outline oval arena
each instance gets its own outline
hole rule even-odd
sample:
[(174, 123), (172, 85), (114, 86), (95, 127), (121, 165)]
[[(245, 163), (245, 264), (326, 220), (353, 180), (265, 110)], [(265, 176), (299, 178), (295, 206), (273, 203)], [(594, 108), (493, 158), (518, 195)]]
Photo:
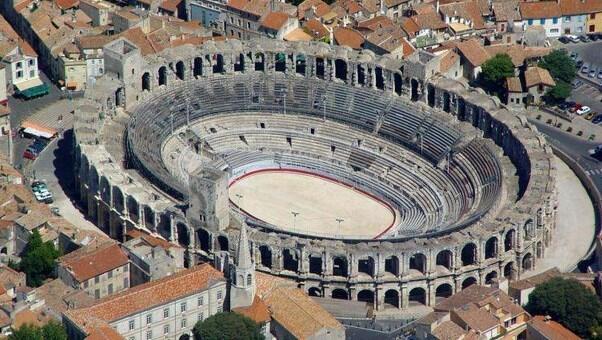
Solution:
[(551, 242), (556, 210), (555, 174), (551, 150), (531, 125), (482, 92), (433, 72), (439, 60), (434, 55), (418, 52), (404, 61), (320, 43), (287, 43), (275, 41), (208, 41), (201, 47), (184, 46), (148, 57), (123, 38), (105, 47), (107, 75), (101, 78), (76, 112), (75, 135), (79, 198), (87, 213), (109, 236), (122, 240), (130, 229), (143, 229), (186, 247), (188, 263), (234, 255), (241, 224), (249, 225), (249, 239), (258, 270), (296, 280), (310, 295), (370, 302), (378, 309), (430, 305), (474, 283), (489, 284), (503, 276), (514, 280), (535, 267)]

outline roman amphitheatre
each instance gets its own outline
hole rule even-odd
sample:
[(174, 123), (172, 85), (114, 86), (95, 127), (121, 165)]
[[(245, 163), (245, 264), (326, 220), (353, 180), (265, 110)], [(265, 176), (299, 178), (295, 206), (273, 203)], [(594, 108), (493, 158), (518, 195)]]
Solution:
[(489, 284), (502, 277), (516, 279), (537, 269), (553, 241), (558, 204), (554, 155), (542, 136), (524, 119), (484, 93), (436, 73), (439, 61), (435, 55), (419, 52), (403, 60), (321, 43), (286, 43), (272, 40), (207, 42), (201, 47), (183, 46), (151, 56), (142, 56), (136, 46), (121, 38), (105, 47), (107, 74), (95, 84), (95, 92), (82, 101), (76, 113), (75, 136), (79, 200), (91, 220), (112, 237), (122, 240), (130, 229), (142, 229), (186, 247), (188, 263), (218, 259), (234, 252), (241, 225), (246, 223), (257, 270), (296, 280), (310, 295), (372, 303), (376, 309), (390, 308), (403, 309), (415, 304), (430, 305), (474, 283)]

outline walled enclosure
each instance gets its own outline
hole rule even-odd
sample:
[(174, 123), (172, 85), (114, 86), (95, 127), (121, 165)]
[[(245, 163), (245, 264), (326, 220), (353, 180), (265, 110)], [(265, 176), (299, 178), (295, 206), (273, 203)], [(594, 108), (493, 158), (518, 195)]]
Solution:
[[(225, 251), (233, 254), (241, 223), (248, 223), (251, 248), (259, 270), (294, 279), (311, 295), (372, 302), (377, 309), (388, 307), (403, 308), (415, 303), (434, 305), (438, 297), (446, 297), (473, 283), (486, 284), (502, 276), (515, 279), (534, 267), (549, 245), (554, 227), (556, 200), (551, 150), (541, 135), (523, 118), (511, 112), (495, 99), (463, 83), (441, 77), (436, 71), (439, 60), (433, 55), (417, 52), (405, 61), (321, 43), (286, 43), (272, 40), (209, 42), (200, 47), (184, 46), (146, 57), (130, 42), (121, 38), (105, 47), (107, 74), (99, 80), (80, 103), (75, 119), (76, 175), (81, 203), (90, 218), (112, 237), (123, 240), (128, 229), (137, 228), (148, 230), (187, 247), (188, 261), (222, 256)], [(475, 215), (446, 212), (447, 216), (468, 216), (456, 224), (449, 222), (444, 229), (410, 237), (390, 237), (374, 240), (343, 240), (287, 232), (246, 218), (227, 204), (227, 183), (230, 173), (209, 167), (182, 179), (167, 168), (163, 152), (168, 139), (191, 119), (186, 109), (155, 117), (155, 125), (143, 120), (146, 109), (164, 101), (189, 101), (188, 93), (198, 93), (203, 87), (228, 91), (226, 95), (205, 91), (210, 96), (199, 100), (226, 102), (209, 108), (196, 108), (195, 119), (219, 115), (220, 111), (284, 112), (305, 109), (304, 115), (325, 116), (324, 125), (330, 120), (349, 125), (360, 133), (384, 140), (394, 108), (439, 128), (428, 130), (419, 122), (415, 132), (397, 140), (388, 135), (389, 150), (403, 147), (409, 156), (437, 171), (452, 163), (452, 149), (465, 147), (473, 139), (484, 141), (494, 160), (498, 180), (486, 206)], [(348, 124), (347, 108), (341, 109), (340, 94), (350, 94), (347, 104), (360, 105), (352, 98), (357, 93), (365, 94), (370, 102), (385, 97), (381, 110), (374, 112), (370, 126)], [(493, 179), (484, 178), (467, 190), (467, 198), (474, 201), (485, 196)], [(438, 147), (436, 131), (445, 131), (471, 136), (469, 141), (460, 140)], [(321, 104), (318, 94), (311, 92), (295, 97), (302, 83), (324, 86), (327, 104)], [(478, 178), (483, 169), (478, 169), (474, 162), (467, 162), (471, 178)], [(252, 90), (252, 83), (267, 84), (260, 92)], [(421, 221), (439, 215), (422, 211)], [(156, 143), (159, 147), (156, 153), (143, 151)], [(139, 131), (150, 131), (156, 135), (141, 135)], [(186, 212), (188, 205), (195, 207), (194, 213)], [(224, 165), (215, 159), (211, 166)], [(187, 183), (196, 183), (190, 191)], [(220, 107), (231, 102), (233, 107)], [(367, 168), (357, 172), (360, 177)], [(436, 192), (433, 197), (446, 196)]]

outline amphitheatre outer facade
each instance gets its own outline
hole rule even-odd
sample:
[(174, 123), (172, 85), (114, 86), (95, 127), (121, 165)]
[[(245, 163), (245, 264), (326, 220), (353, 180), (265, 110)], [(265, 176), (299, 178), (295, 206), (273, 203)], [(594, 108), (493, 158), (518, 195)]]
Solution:
[[(122, 38), (104, 47), (106, 74), (91, 87), (76, 111), (74, 132), (76, 171), (80, 203), (91, 220), (112, 237), (123, 241), (128, 230), (141, 228), (187, 248), (187, 263), (210, 259), (221, 262), (233, 253), (242, 223), (247, 223), (251, 248), (258, 270), (296, 280), (310, 295), (372, 302), (376, 309), (408, 307), (415, 304), (434, 305), (438, 298), (446, 297), (474, 283), (488, 284), (503, 276), (514, 280), (535, 267), (551, 242), (556, 212), (555, 172), (552, 152), (542, 136), (527, 121), (481, 91), (438, 74), (440, 59), (422, 51), (403, 60), (321, 43), (286, 43), (274, 40), (207, 42), (198, 48), (187, 45), (146, 57), (130, 42)], [(394, 208), (397, 215), (391, 227), (379, 235), (319, 233), (272, 224), (247, 214), (228, 193), (229, 185), (243, 174), (263, 168), (301, 169), (330, 177), (356, 187)]]

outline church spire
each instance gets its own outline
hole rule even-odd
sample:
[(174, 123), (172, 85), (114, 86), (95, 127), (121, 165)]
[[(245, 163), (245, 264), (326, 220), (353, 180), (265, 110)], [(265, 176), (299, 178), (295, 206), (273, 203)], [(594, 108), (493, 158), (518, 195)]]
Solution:
[(239, 241), (236, 257), (236, 261), (235, 263), (238, 269), (246, 270), (253, 269), (253, 267), (247, 234), (247, 225), (243, 222), (241, 226)]

